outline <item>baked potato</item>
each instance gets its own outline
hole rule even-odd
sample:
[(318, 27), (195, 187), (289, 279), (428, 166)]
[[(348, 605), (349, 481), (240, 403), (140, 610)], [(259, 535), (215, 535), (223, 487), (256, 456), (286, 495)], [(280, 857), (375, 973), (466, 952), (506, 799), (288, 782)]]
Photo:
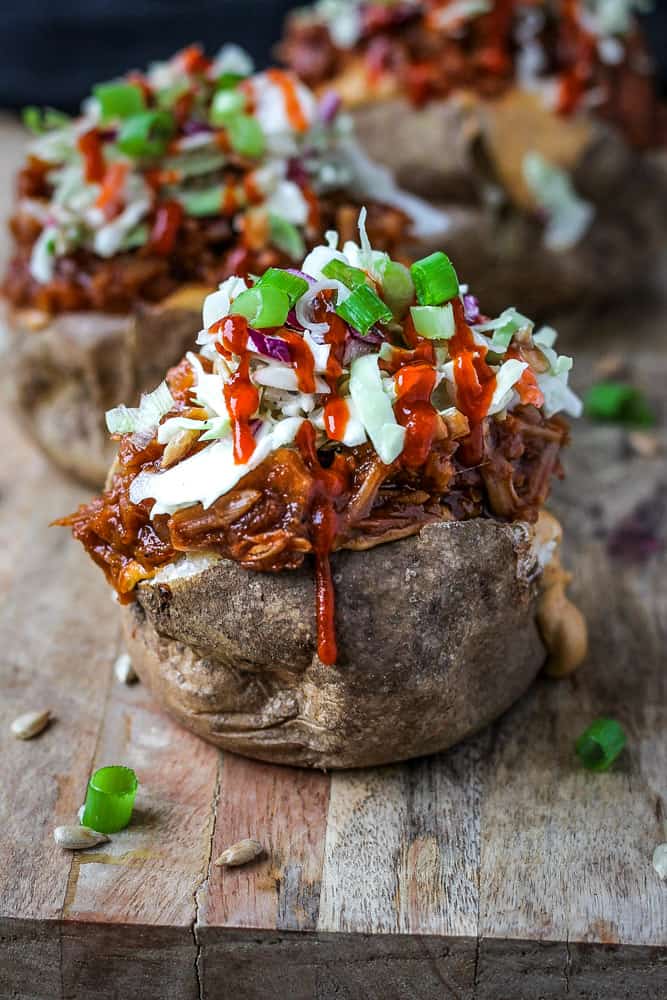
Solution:
[(569, 433), (562, 411), (577, 415), (581, 405), (567, 384), (571, 360), (556, 353), (553, 329), (534, 331), (531, 321), (511, 307), (494, 319), (481, 315), (477, 300), (462, 289), (448, 256), (438, 251), (406, 268), (370, 245), (361, 213), (360, 241), (314, 247), (298, 271), (273, 269), (251, 283), (233, 277), (206, 301), (198, 354), (191, 353), (137, 409), (117, 408), (106, 416), (121, 443), (105, 492), (63, 520), (105, 573), (123, 606), (124, 631), (135, 669), (169, 711), (201, 736), (225, 748), (270, 761), (325, 767), (353, 767), (398, 760), (448, 747), (494, 718), (525, 690), (544, 663), (553, 675), (571, 672), (586, 652), (585, 623), (564, 595), (567, 578), (558, 561), (559, 527), (542, 509)]
[[(18, 178), (17, 205), (11, 224), (15, 247), (3, 285), (12, 371), (7, 383), (21, 417), (35, 440), (58, 466), (93, 486), (101, 486), (111, 458), (104, 423), (104, 412), (119, 401), (135, 399), (180, 359), (199, 331), (203, 294), (231, 274), (261, 273), (270, 266), (296, 264), (327, 229), (355, 224), (365, 187), (347, 160), (332, 115), (322, 116), (313, 94), (288, 73), (276, 69), (252, 75), (245, 55), (227, 47), (212, 61), (193, 46), (147, 72), (95, 87), (79, 118), (70, 119), (51, 110), (28, 109), (27, 120), (38, 133)], [(411, 224), (398, 191), (388, 188), (397, 205), (370, 203), (369, 229), (379, 244), (390, 250), (406, 240)]]
[(432, 0), (417, 0), (413, 3), (343, 4), (320, 3), (292, 14), (279, 51), (285, 63), (319, 92), (336, 92), (353, 118), (357, 138), (370, 157), (393, 170), (398, 183), (428, 199), (450, 217), (444, 240), (489, 310), (498, 310), (509, 300), (532, 313), (547, 313), (559, 307), (606, 300), (644, 286), (656, 276), (667, 223), (667, 110), (657, 99), (648, 56), (634, 20), (624, 4), (596, 13), (588, 3), (538, 3), (446, 4)]
[[(427, 524), (418, 535), (367, 551), (339, 552), (332, 558), (340, 655), (335, 665), (325, 666), (318, 657), (314, 619), (305, 611), (314, 605), (313, 574), (305, 567), (288, 574), (248, 574), (235, 561), (185, 558), (138, 586), (136, 602), (122, 610), (125, 642), (137, 673), (164, 706), (182, 725), (222, 748), (267, 761), (325, 768), (345, 768), (382, 764), (443, 750), (470, 735), (501, 714), (526, 690), (544, 664), (547, 652), (537, 624), (542, 593), (542, 569), (532, 524), (506, 524), (479, 518), (470, 521)], [(586, 639), (578, 613), (571, 605), (560, 619), (580, 655)]]

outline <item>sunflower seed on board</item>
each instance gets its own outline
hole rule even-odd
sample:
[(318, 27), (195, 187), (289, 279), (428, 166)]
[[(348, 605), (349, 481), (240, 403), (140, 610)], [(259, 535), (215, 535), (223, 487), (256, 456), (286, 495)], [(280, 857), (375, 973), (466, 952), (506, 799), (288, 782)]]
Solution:
[(232, 867), (246, 864), (260, 856), (263, 852), (263, 847), (258, 841), (250, 839), (244, 839), (225, 849), (216, 861), (214, 862), (215, 866), (224, 867)]
[(50, 710), (44, 710), (40, 711), (33, 711), (25, 713), (14, 720), (11, 725), (11, 732), (17, 739), (28, 740), (36, 736), (44, 730), (49, 723), (51, 716)]
[(653, 853), (652, 860), (653, 866), (656, 872), (662, 880), (667, 880), (667, 843), (662, 843), (656, 847)]
[(658, 437), (654, 434), (644, 431), (633, 431), (628, 433), (628, 442), (631, 449), (634, 453), (644, 458), (653, 458), (657, 456), (661, 449), (661, 443)]
[(54, 839), (57, 844), (65, 849), (72, 850), (80, 850), (93, 847), (99, 844), (109, 842), (110, 838), (104, 834), (96, 832), (88, 827), (80, 825), (63, 825), (55, 828), (53, 832)]
[(119, 655), (114, 664), (114, 673), (117, 680), (121, 683), (128, 685), (135, 683), (139, 678), (133, 668), (130, 657), (126, 652)]

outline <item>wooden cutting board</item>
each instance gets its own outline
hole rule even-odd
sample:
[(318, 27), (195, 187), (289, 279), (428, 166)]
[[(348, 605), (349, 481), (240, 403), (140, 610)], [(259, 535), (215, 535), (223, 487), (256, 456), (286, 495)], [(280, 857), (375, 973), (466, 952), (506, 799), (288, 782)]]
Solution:
[[(220, 753), (180, 729), (155, 706), (145, 688), (120, 686), (111, 668), (120, 649), (116, 607), (100, 575), (65, 531), (48, 527), (49, 520), (72, 509), (84, 492), (50, 470), (3, 411), (3, 460), (0, 470), (0, 616), (2, 695), (0, 719), (0, 997), (170, 1000), (229, 997), (245, 1000), (327, 998), (529, 1000), (540, 998), (664, 998), (667, 994), (667, 888), (650, 865), (654, 846), (664, 840), (667, 781), (665, 634), (667, 627), (667, 471), (663, 457), (641, 458), (632, 453), (625, 430), (579, 423), (567, 461), (568, 477), (556, 490), (553, 506), (565, 523), (575, 594), (590, 622), (591, 654), (578, 675), (564, 682), (541, 680), (501, 721), (449, 753), (382, 769), (326, 774), (263, 765)], [(140, 784), (134, 823), (105, 846), (75, 855), (61, 851), (51, 840), (54, 826), (74, 819), (94, 767), (122, 762), (136, 769)], [(595, 347), (578, 346), (577, 383), (589, 383), (595, 351), (633, 350), (631, 377), (648, 391), (664, 423), (667, 364), (658, 312), (640, 319), (630, 310), (597, 324)], [(628, 748), (610, 774), (590, 774), (579, 767), (571, 748), (581, 730), (600, 713), (615, 716), (627, 728)], [(264, 843), (267, 857), (247, 867), (227, 872), (211, 864), (226, 846), (247, 835)], [(9, 723), (19, 712), (42, 706), (52, 709), (56, 721), (37, 740), (21, 744), (8, 734)]]
[[(140, 685), (126, 689), (113, 679), (112, 664), (120, 649), (117, 610), (99, 573), (64, 531), (47, 527), (50, 520), (74, 508), (86, 494), (49, 468), (0, 410), (0, 692), (0, 998), (27, 1000), (196, 1000), (232, 997), (239, 1000), (529, 1000), (559, 998), (662, 1000), (667, 994), (667, 889), (650, 866), (653, 846), (666, 839), (667, 723), (665, 640), (667, 629), (667, 470), (664, 456), (642, 459), (632, 454), (625, 431), (579, 424), (567, 463), (569, 478), (555, 490), (553, 507), (566, 524), (568, 560), (576, 575), (574, 593), (590, 619), (591, 654), (578, 676), (560, 683), (543, 680), (497, 724), (449, 753), (393, 767), (329, 775), (261, 765), (220, 753), (173, 725)], [(651, 394), (665, 426), (665, 309), (650, 308), (598, 319), (593, 330), (570, 320), (570, 345), (577, 354), (576, 380), (581, 387), (591, 382), (594, 352), (634, 352), (630, 375)], [(141, 782), (133, 825), (106, 845), (74, 856), (54, 847), (52, 827), (75, 819), (91, 770), (109, 762), (133, 766)], [(629, 745), (612, 773), (594, 776), (578, 768), (572, 742), (593, 717), (605, 713), (623, 721)], [(3, 215), (9, 208), (9, 179), (21, 155), (22, 135), (12, 121), (1, 119), (0, 200)], [(267, 857), (245, 868), (225, 872), (211, 864), (225, 847), (246, 835), (264, 843)], [(56, 720), (37, 740), (21, 744), (7, 733), (11, 720), (24, 710), (49, 706)], [(580, 340), (589, 331), (596, 337), (587, 348)]]

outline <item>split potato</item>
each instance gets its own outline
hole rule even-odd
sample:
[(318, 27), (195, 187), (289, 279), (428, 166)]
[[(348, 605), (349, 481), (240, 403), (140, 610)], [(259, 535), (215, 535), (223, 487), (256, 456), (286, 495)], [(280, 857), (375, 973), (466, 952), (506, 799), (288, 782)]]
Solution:
[(210, 289), (190, 284), (159, 303), (139, 306), (130, 316), (92, 312), (73, 312), (51, 317), (36, 310), (8, 310), (6, 327), (9, 335), (6, 377), (8, 392), (24, 427), (43, 451), (62, 470), (94, 488), (102, 487), (117, 447), (106, 430), (104, 412), (124, 401), (137, 401), (140, 393), (154, 389), (164, 376), (165, 369), (178, 362), (191, 347), (201, 326), (202, 303)]
[(546, 660), (547, 652), (537, 624), (544, 562), (556, 558), (557, 533), (537, 531), (525, 523), (506, 524), (487, 519), (428, 524), (418, 535), (363, 551), (339, 551), (332, 556), (339, 656), (336, 666), (325, 666), (317, 656), (313, 567), (273, 574), (249, 572), (230, 560), (202, 554), (184, 556), (138, 586), (136, 602), (123, 608), (125, 640), (135, 670), (169, 712), (186, 727), (219, 747), (266, 761), (323, 768), (347, 768), (382, 764), (442, 750), (469, 736), (505, 711), (527, 689)]

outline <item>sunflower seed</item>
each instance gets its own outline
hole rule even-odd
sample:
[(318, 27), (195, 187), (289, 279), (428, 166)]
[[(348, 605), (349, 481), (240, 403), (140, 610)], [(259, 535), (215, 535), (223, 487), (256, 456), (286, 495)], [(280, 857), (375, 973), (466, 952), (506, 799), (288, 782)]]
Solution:
[(259, 857), (263, 852), (263, 847), (258, 841), (250, 839), (244, 839), (227, 848), (214, 863), (218, 867), (226, 866), (233, 867), (245, 864)]
[(660, 450), (661, 443), (656, 435), (645, 431), (633, 431), (628, 434), (628, 442), (631, 449), (634, 453), (644, 458), (653, 458), (657, 456)]
[(79, 850), (93, 847), (99, 844), (109, 842), (110, 838), (104, 834), (95, 831), (85, 826), (79, 825), (65, 825), (54, 828), (53, 832), (55, 843), (67, 850)]
[(34, 737), (43, 731), (49, 723), (51, 717), (50, 710), (28, 712), (16, 718), (11, 725), (11, 731), (16, 738), (24, 740), (28, 740)]
[(667, 843), (662, 843), (655, 848), (652, 859), (653, 866), (660, 878), (667, 880)]
[(122, 653), (116, 660), (114, 666), (114, 673), (117, 680), (121, 683), (129, 685), (134, 683), (139, 679), (132, 665), (130, 657), (127, 653)]

